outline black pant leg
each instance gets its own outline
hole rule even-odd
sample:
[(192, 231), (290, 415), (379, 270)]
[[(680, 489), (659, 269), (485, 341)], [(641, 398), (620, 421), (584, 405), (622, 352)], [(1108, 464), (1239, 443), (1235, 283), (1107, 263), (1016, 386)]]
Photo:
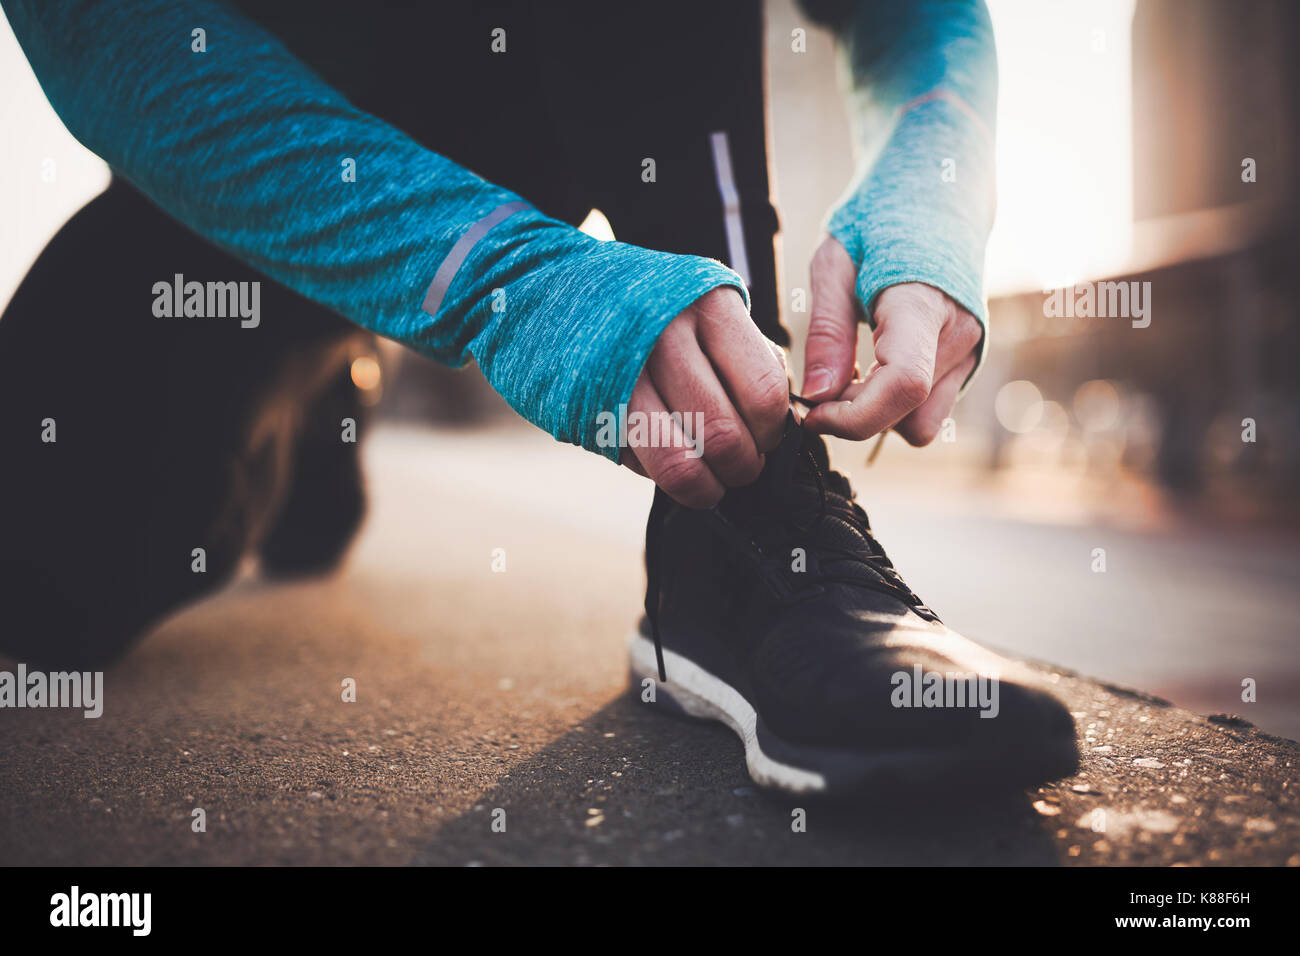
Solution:
[[(184, 229), (124, 182), (116, 181), (66, 224), (34, 263), (0, 321), (0, 524), (0, 651), (31, 663), (83, 665), (111, 660), (165, 614), (228, 580), (241, 558), (271, 527), (287, 496), (293, 474), (293, 450), (318, 393), (347, 369), (348, 355), (367, 335), (334, 314), (282, 288)], [(160, 318), (153, 315), (154, 283), (171, 281), (177, 272), (193, 281), (261, 281), (259, 327), (243, 329), (239, 318)], [(195, 548), (203, 548), (206, 570), (193, 571)], [(338, 442), (341, 468), (356, 449)]]

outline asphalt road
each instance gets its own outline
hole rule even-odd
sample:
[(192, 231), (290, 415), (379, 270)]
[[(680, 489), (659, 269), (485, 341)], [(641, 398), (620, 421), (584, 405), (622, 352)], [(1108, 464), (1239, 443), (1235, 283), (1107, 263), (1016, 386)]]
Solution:
[[(649, 491), (638, 479), (531, 432), (433, 433), (389, 429), (376, 434), (367, 449), (374, 508), (345, 570), (330, 579), (271, 587), (251, 577), (165, 623), (106, 678), (105, 716), (95, 721), (65, 711), (0, 711), (0, 862), (91, 864), (409, 864), (1192, 863), (1300, 864), (1300, 810), (1294, 795), (1300, 747), (1236, 720), (1212, 719), (1047, 667), (1076, 716), (1085, 760), (1079, 776), (1040, 791), (992, 799), (942, 794), (932, 805), (806, 805), (756, 792), (746, 777), (739, 745), (728, 731), (653, 714), (626, 692), (622, 642), (641, 601), (640, 523)], [(918, 519), (898, 563), (954, 626), (987, 640), (989, 622), (1006, 621), (999, 643), (1041, 660), (1068, 657), (1069, 644), (1042, 639), (1056, 630), (1088, 633), (1087, 607), (1108, 604), (1093, 593), (1074, 603), (1038, 593), (1031, 600), (1039, 621), (1016, 618), (1011, 587), (981, 603), (977, 583), (1008, 573), (1032, 584), (1056, 574), (1036, 548), (1057, 549), (1068, 569), (1091, 532), (1024, 525), (951, 509)], [(1159, 615), (1141, 604), (1140, 619), (1169, 659), (1202, 656), (1207, 674), (1225, 666), (1184, 628), (1161, 631)], [(1121, 552), (1200, 561), (1195, 544), (1120, 536)], [(926, 526), (946, 535), (947, 552), (924, 567), (924, 585), (908, 570), (924, 544)], [(879, 507), (903, 509), (915, 490), (888, 490), (882, 480), (867, 504), (883, 530)], [(1088, 658), (1113, 665), (1103, 676), (1120, 679), (1147, 656), (1131, 646), (1127, 655)], [(974, 573), (953, 551), (995, 532)], [(1139, 581), (1121, 574), (1106, 579), (1150, 598)], [(791, 813), (807, 810), (807, 832), (791, 832)], [(192, 832), (194, 808), (206, 811), (206, 832)], [(344, 679), (356, 681), (356, 702), (341, 700)], [(505, 549), (505, 572), (491, 569), (497, 548)]]

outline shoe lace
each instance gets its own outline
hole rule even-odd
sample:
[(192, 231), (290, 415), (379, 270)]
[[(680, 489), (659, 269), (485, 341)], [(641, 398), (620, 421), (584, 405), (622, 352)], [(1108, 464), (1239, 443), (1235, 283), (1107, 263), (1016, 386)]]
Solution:
[[(861, 577), (822, 573), (818, 577), (822, 580), (835, 580), (854, 585), (870, 587), (899, 598), (914, 609), (937, 619), (934, 613), (904, 581), (872, 531), (868, 515), (856, 500), (856, 495), (846, 477), (832, 469), (823, 472), (817, 458), (801, 440), (800, 454), (817, 486), (818, 504), (811, 537), (816, 540), (816, 527), (832, 513), (851, 524), (861, 536), (867, 547), (866, 553), (856, 548), (852, 550), (821, 544), (823, 551), (843, 560), (866, 565), (876, 577), (864, 581)], [(820, 403), (790, 391), (791, 400), (810, 408)], [(791, 413), (787, 420), (787, 428), (794, 427), (803, 433), (802, 426)], [(869, 462), (873, 460), (879, 448), (879, 440)], [(835, 484), (828, 492), (828, 483)]]
[(660, 570), (664, 561), (663, 537), (662, 530), (669, 509), (673, 504), (673, 500), (656, 486), (647, 526), (646, 552), (647, 558), (647, 590), (645, 604), (646, 616), (650, 623), (660, 682), (667, 683), (667, 679), (658, 619), (658, 613), (662, 580)]
[[(868, 515), (855, 499), (847, 480), (835, 472), (823, 473), (814, 455), (805, 449), (801, 453), (802, 460), (815, 483), (817, 491), (817, 503), (807, 527), (799, 527), (798, 512), (770, 513), (764, 517), (784, 521), (785, 528), (815, 545), (821, 558), (816, 571), (807, 575), (807, 586), (793, 593), (788, 600), (796, 601), (809, 591), (824, 583), (835, 582), (870, 588), (897, 598), (916, 609), (932, 614), (918, 596), (905, 582), (871, 529)], [(827, 542), (822, 532), (834, 517), (849, 524), (858, 532), (867, 548), (841, 546)], [(863, 565), (871, 572), (867, 577), (844, 570), (829, 570), (826, 565)], [(834, 480), (841, 487), (833, 489), (827, 485)], [(779, 560), (785, 561), (784, 551)]]

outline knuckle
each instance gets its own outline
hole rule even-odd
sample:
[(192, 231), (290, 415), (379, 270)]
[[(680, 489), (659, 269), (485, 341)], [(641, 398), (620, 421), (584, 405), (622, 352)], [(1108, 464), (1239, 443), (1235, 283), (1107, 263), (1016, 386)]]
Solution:
[(920, 365), (908, 365), (900, 368), (895, 377), (894, 389), (901, 399), (911, 407), (916, 407), (923, 403), (930, 394), (932, 382), (932, 377), (929, 371)]
[(709, 487), (705, 466), (695, 459), (690, 459), (683, 456), (673, 456), (659, 463), (654, 477), (656, 483), (671, 496), (679, 500), (689, 501), (698, 500), (707, 494)]
[(703, 431), (705, 444), (705, 455), (709, 460), (727, 464), (740, 464), (746, 457), (747, 446), (749, 437), (747, 428), (741, 423), (731, 417), (719, 417), (705, 423)]
[(962, 322), (959, 335), (959, 342), (968, 349), (974, 349), (979, 343), (983, 335), (983, 328), (975, 318), (966, 313)]
[(750, 398), (760, 418), (765, 422), (783, 420), (789, 404), (789, 384), (784, 367), (767, 369), (755, 379), (750, 387)]
[(805, 351), (810, 352), (842, 349), (853, 344), (852, 337), (855, 327), (850, 323), (839, 321), (835, 316), (815, 309), (812, 314), (806, 339)]
[(695, 304), (695, 308), (702, 320), (711, 324), (724, 324), (734, 321), (738, 318), (738, 309), (743, 312), (743, 302), (736, 291), (728, 287), (719, 286), (704, 294)]
[(719, 285), (711, 289), (702, 296), (699, 301), (706, 310), (711, 309), (725, 308), (729, 306), (735, 301), (738, 294), (734, 289), (724, 285)]
[(782, 378), (784, 379), (788, 374), (788, 363), (787, 354), (785, 349), (768, 340), (769, 348), (776, 360), (780, 368)]
[(689, 309), (675, 316), (661, 332), (652, 352), (652, 356), (661, 357), (678, 348), (686, 342), (695, 338), (695, 316)]

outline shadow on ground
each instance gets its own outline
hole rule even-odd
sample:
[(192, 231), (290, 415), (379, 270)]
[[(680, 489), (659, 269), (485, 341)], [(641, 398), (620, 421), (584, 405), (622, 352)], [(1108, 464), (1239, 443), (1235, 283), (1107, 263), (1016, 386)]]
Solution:
[(954, 792), (892, 805), (887, 799), (838, 806), (756, 791), (745, 774), (741, 747), (730, 732), (719, 726), (649, 715), (630, 693), (617, 699), (506, 775), (468, 811), (444, 825), (414, 861), (426, 865), (558, 864), (741, 865), (1038, 865), (1074, 864), (1185, 865), (1226, 864), (1300, 865), (1294, 776), (1300, 752), (1295, 743), (1260, 732), (1242, 719), (1220, 715), (1203, 719), (1140, 693), (1054, 672), (1057, 689), (1076, 709), (1083, 763), (1078, 775), (1035, 791), (1003, 795)]
[(628, 694), (615, 699), (539, 753), (514, 768), (470, 810), (443, 826), (414, 862), (433, 865), (496, 864), (772, 865), (1057, 863), (1062, 854), (1024, 793), (970, 801), (955, 793), (944, 803), (904, 807), (836, 805), (758, 791), (745, 773), (742, 749), (733, 734), (721, 726), (648, 714), (635, 696)]

